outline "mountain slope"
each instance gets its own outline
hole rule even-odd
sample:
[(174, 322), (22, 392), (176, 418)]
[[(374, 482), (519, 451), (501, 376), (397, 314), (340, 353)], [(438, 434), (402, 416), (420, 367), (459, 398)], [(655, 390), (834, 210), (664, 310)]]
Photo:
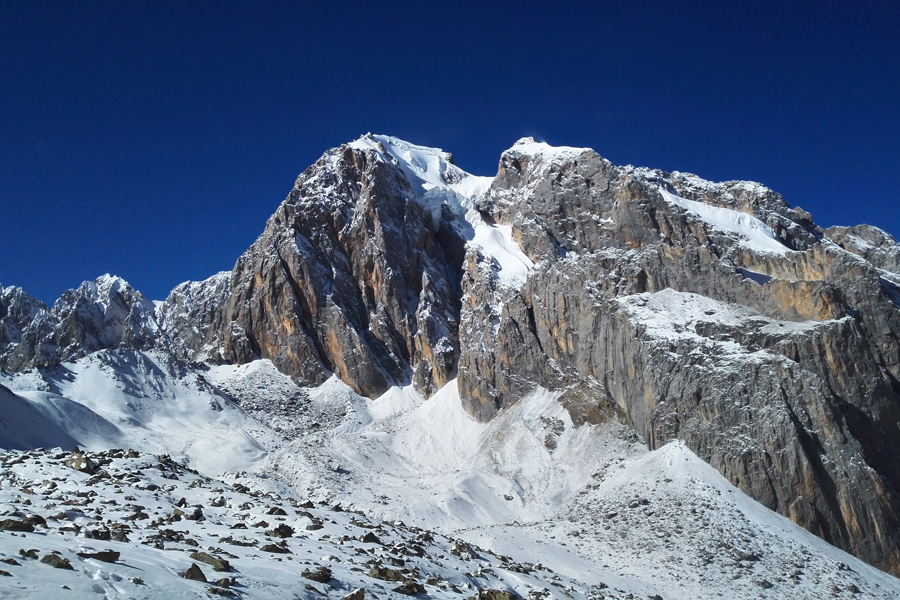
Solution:
[[(668, 600), (704, 597), (766, 598), (894, 598), (900, 591), (900, 581), (831, 546), (743, 495), (679, 442), (650, 452), (631, 429), (617, 423), (575, 425), (556, 393), (539, 389), (489, 423), (478, 423), (463, 410), (452, 381), (427, 401), (410, 387), (391, 389), (376, 401), (366, 399), (335, 378), (302, 393), (303, 410), (290, 439), (255, 435), (269, 455), (251, 466), (233, 448), (217, 453), (179, 447), (177, 428), (168, 425), (150, 440), (125, 419), (117, 431), (77, 425), (94, 433), (85, 456), (96, 465), (94, 473), (80, 473), (63, 464), (70, 454), (58, 451), (5, 452), (0, 457), (0, 517), (35, 522), (35, 533), (0, 532), (0, 557), (20, 564), (3, 564), (0, 591), (11, 597), (86, 597), (101, 593), (110, 598), (197, 597), (227, 589), (245, 598), (342, 597), (359, 586), (378, 598), (403, 584), (384, 580), (391, 568), (424, 587), (427, 596), (475, 595), (486, 589), (512, 590), (523, 597), (624, 598), (660, 596)], [(231, 400), (277, 422), (281, 407), (298, 389), (267, 360), (246, 365), (213, 367), (204, 373), (211, 389), (230, 388)], [(66, 365), (72, 377), (67, 395), (118, 396), (103, 389), (123, 383), (120, 370), (71, 369), (83, 361)], [(155, 387), (145, 373), (132, 382), (144, 382), (141, 414), (145, 424), (172, 417), (168, 395), (177, 382)], [(67, 559), (75, 571), (58, 569), (19, 554), (20, 549)], [(105, 449), (134, 443), (149, 449), (171, 447), (176, 458)], [(205, 418), (198, 410), (191, 419), (195, 435), (214, 425), (215, 408)], [(218, 572), (193, 554), (199, 550), (229, 562), (226, 572)], [(215, 587), (180, 577), (195, 562)], [(35, 372), (5, 378), (13, 385), (39, 387)], [(84, 555), (108, 550), (120, 553), (112, 564)], [(124, 394), (121, 403), (102, 410), (112, 423), (114, 411), (131, 410)], [(321, 566), (332, 571), (327, 583), (306, 578)], [(285, 539), (272, 531), (283, 524), (294, 531)], [(185, 373), (180, 385), (189, 385), (197, 374)], [(246, 432), (264, 429), (245, 420)]]

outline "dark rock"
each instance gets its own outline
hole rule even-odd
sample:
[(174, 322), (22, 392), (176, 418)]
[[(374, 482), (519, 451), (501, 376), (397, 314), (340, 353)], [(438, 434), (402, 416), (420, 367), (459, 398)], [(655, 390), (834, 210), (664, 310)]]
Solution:
[(19, 555), (26, 558), (37, 559), (39, 558), (38, 554), (36, 549), (19, 549)]
[(266, 532), (269, 536), (281, 538), (289, 538), (294, 534), (294, 530), (289, 526), (285, 524), (281, 524), (273, 529)]
[(387, 581), (401, 582), (405, 580), (406, 576), (401, 571), (377, 565), (372, 565), (367, 573), (368, 576), (374, 578)]
[(111, 537), (111, 541), (114, 541), (126, 543), (129, 542), (129, 538), (127, 536), (127, 530), (124, 526), (113, 530)]
[(732, 551), (738, 559), (738, 560), (745, 561), (755, 562), (760, 560), (761, 556), (756, 553), (751, 553), (743, 551), (735, 547)]
[(37, 527), (37, 525), (46, 527), (46, 520), (40, 515), (33, 514), (25, 516), (22, 520), (23, 523), (27, 523), (32, 525)]
[(301, 574), (303, 578), (322, 583), (326, 583), (332, 579), (332, 573), (329, 568), (320, 566), (310, 569), (304, 569)]
[(237, 540), (230, 536), (219, 538), (219, 543), (226, 543), (232, 545), (243, 547), (251, 547), (256, 546), (256, 541), (247, 541)]
[(479, 591), (477, 596), (478, 600), (517, 600), (521, 596), (512, 591), (490, 588), (488, 589), (484, 589)]
[(290, 550), (286, 546), (277, 544), (267, 544), (260, 547), (260, 550), (265, 552), (285, 554), (289, 554)]
[(231, 570), (230, 564), (225, 560), (204, 552), (194, 552), (188, 557), (194, 560), (207, 564), (213, 567), (215, 571), (222, 572), (226, 572)]
[(282, 508), (278, 507), (271, 507), (266, 513), (267, 515), (282, 516), (286, 516), (287, 514)]
[(341, 600), (364, 600), (365, 596), (365, 588), (356, 588), (354, 591), (342, 597)]
[(112, 537), (112, 532), (108, 529), (85, 529), (84, 534), (85, 538), (90, 539), (102, 541), (111, 541)]
[(5, 519), (0, 522), (0, 531), (27, 532), (34, 532), (34, 528), (33, 524), (27, 522), (14, 519)]
[(194, 563), (185, 571), (182, 577), (189, 580), (199, 581), (207, 584), (207, 579), (200, 567)]
[(371, 532), (367, 532), (367, 533), (363, 535), (359, 538), (361, 542), (366, 543), (372, 543), (382, 545), (381, 541), (375, 534)]
[(114, 563), (119, 560), (120, 552), (109, 550), (93, 553), (78, 553), (77, 556), (87, 559), (95, 559), (103, 562)]
[(40, 562), (59, 569), (70, 570), (74, 570), (68, 559), (55, 554), (48, 554), (41, 558)]
[(401, 585), (392, 589), (392, 591), (405, 595), (411, 596), (419, 594), (425, 594), (426, 590), (424, 586), (417, 582), (408, 580)]

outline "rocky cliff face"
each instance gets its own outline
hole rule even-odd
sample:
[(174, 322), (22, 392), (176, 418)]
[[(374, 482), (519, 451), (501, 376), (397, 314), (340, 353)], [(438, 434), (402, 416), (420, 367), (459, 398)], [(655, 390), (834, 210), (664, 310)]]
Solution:
[(844, 249), (863, 258), (877, 268), (887, 270), (894, 274), (900, 273), (900, 245), (888, 234), (879, 228), (868, 225), (859, 225), (852, 227), (833, 226), (824, 232), (827, 238)]
[(898, 426), (898, 337), (897, 274), (887, 271), (896, 242), (880, 238), (876, 265), (833, 244), (803, 211), (793, 211), (779, 196), (759, 185), (742, 182), (712, 184), (684, 174), (615, 167), (589, 150), (551, 148), (525, 141), (502, 155), (499, 173), (483, 203), (495, 222), (508, 224), (535, 265), (521, 289), (501, 289), (470, 252), (464, 283), (459, 383), (471, 414), (486, 420), (539, 383), (590, 390), (599, 408), (612, 404), (653, 448), (679, 437), (745, 492), (833, 543), (895, 573), (900, 569)]
[[(217, 360), (245, 362), (261, 357), (270, 359), (285, 372), (308, 384), (320, 384), (334, 372), (360, 393), (375, 397), (392, 385), (411, 381), (427, 395), (441, 387), (453, 376), (458, 355), (458, 303), (462, 241), (455, 223), (455, 215), (438, 204), (436, 213), (417, 197), (421, 184), (407, 176), (381, 142), (371, 141), (365, 145), (345, 146), (329, 152), (299, 177), (293, 190), (268, 223), (262, 235), (238, 261), (232, 274), (229, 295), (207, 341), (221, 348)], [(451, 167), (448, 156), (432, 152), (426, 158)]]
[(896, 575), (900, 571), (900, 246), (888, 234), (869, 226), (821, 230), (810, 215), (761, 185), (747, 182), (710, 183), (692, 175), (613, 165), (589, 149), (551, 147), (526, 138), (502, 154), (496, 178), (473, 177), (454, 167), (451, 155), (384, 136), (367, 136), (329, 152), (301, 175), (258, 239), (229, 273), (177, 287), (157, 310), (122, 280), (103, 278), (66, 294), (51, 310), (14, 287), (0, 290), (0, 368), (14, 370), (71, 360), (99, 348), (164, 348), (183, 361), (247, 362), (266, 357), (300, 384), (317, 385), (335, 374), (359, 392), (374, 398), (392, 385), (410, 382), (427, 397), (456, 376), (466, 410), (479, 420), (488, 421), (538, 386), (558, 389), (576, 424), (617, 419), (633, 427), (653, 449), (678, 438), (746, 493), (831, 542)]

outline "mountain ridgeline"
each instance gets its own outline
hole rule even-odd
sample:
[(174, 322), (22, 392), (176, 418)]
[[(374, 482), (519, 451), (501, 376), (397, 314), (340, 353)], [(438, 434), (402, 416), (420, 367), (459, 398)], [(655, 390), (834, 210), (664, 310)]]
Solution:
[(837, 546), (897, 576), (900, 567), (900, 245), (874, 226), (819, 228), (804, 211), (762, 185), (739, 181), (711, 183), (689, 174), (613, 165), (589, 149), (552, 147), (525, 138), (501, 155), (496, 177), (474, 177), (457, 168), (449, 154), (388, 137), (368, 135), (326, 153), (300, 176), (255, 243), (239, 258), (232, 272), (177, 286), (163, 303), (153, 304), (119, 278), (105, 276), (66, 293), (50, 308), (14, 287), (0, 288), (0, 368), (9, 371), (54, 367), (103, 348), (163, 349), (180, 362), (246, 363), (265, 357), (301, 385), (319, 385), (335, 374), (363, 396), (376, 397), (394, 385), (411, 384), (427, 397), (455, 378), (466, 411), (485, 422), (539, 386), (562, 391), (561, 399), (576, 424), (616, 419), (634, 428), (653, 449), (677, 438), (748, 495)]

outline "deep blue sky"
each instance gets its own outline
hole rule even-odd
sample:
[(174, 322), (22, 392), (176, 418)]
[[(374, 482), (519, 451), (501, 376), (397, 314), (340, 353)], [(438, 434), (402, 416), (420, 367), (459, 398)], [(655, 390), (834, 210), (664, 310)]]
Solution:
[(65, 289), (109, 271), (122, 276), (151, 298), (162, 299), (175, 284), (230, 269), (292, 186), (294, 178), (327, 149), (372, 130), (453, 152), (460, 167), (477, 174), (494, 174), (500, 153), (526, 134), (557, 145), (590, 146), (615, 163), (689, 171), (711, 180), (746, 179), (761, 181), (812, 213), (820, 225), (873, 223), (900, 237), (900, 11), (895, 2), (802, 1), (798, 2), (398, 2), (201, 2), (197, 1), (55, 2), (4, 0), (0, 5), (0, 280), (51, 303)]

